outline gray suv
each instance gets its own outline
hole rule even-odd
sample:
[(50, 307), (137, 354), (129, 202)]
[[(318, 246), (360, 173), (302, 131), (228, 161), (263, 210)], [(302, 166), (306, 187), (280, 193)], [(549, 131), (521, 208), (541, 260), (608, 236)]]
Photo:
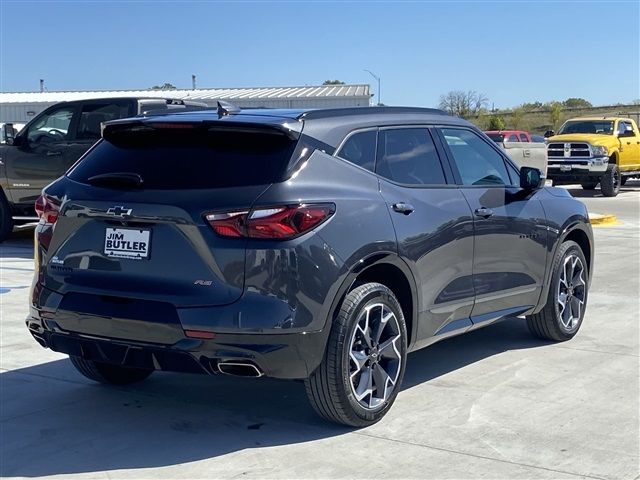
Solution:
[(27, 328), (41, 345), (67, 354), (80, 373), (99, 382), (117, 384), (141, 381), (157, 370), (304, 380), (312, 407), (327, 420), (353, 426), (367, 426), (383, 417), (400, 391), (408, 353), (448, 337), (477, 329), (509, 316), (524, 316), (534, 336), (560, 342), (574, 337), (583, 322), (592, 270), (593, 240), (586, 208), (562, 189), (545, 188), (539, 170), (517, 167), (494, 143), (470, 123), (431, 109), (378, 107), (324, 110), (226, 110), (218, 110), (119, 120), (105, 124), (103, 138), (65, 175), (46, 187), (37, 201), (36, 263)]

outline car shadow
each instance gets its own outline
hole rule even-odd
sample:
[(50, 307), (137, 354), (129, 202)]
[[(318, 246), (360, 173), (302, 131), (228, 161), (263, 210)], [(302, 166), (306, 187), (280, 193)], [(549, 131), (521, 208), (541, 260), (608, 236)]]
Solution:
[(34, 234), (33, 227), (26, 227), (14, 230), (12, 234), (3, 242), (0, 243), (0, 259), (8, 258), (29, 259), (33, 259), (33, 238)]
[[(46, 363), (0, 373), (1, 436), (0, 475), (31, 477), (171, 466), (220, 457), (233, 452), (314, 441), (348, 433), (351, 429), (327, 423), (316, 416), (309, 404), (301, 382), (261, 379), (157, 373), (145, 382), (129, 387), (107, 387), (87, 381), (76, 372), (66, 358)], [(521, 319), (509, 319), (476, 332), (450, 339), (409, 355), (403, 389), (408, 389), (504, 351), (544, 346), (543, 342), (533, 340)]]

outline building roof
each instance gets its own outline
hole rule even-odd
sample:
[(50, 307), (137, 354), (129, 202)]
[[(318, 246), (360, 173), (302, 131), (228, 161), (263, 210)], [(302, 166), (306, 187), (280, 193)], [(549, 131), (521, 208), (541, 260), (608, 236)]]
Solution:
[(285, 87), (229, 88), (162, 90), (134, 90), (126, 91), (122, 90), (94, 91), (63, 91), (0, 93), (0, 103), (49, 103), (87, 99), (123, 97), (151, 97), (172, 98), (184, 100), (233, 100), (305, 98), (332, 97), (370, 97), (370, 88), (368, 84), (345, 85), (332, 85)]

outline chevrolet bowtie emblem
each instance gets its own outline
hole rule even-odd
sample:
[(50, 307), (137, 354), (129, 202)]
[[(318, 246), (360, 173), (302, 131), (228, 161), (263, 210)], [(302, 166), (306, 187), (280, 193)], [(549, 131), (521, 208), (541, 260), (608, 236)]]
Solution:
[(117, 216), (121, 216), (122, 217), (131, 215), (132, 209), (127, 209), (121, 206), (115, 206), (117, 207), (112, 207), (108, 209), (106, 213), (109, 215)]

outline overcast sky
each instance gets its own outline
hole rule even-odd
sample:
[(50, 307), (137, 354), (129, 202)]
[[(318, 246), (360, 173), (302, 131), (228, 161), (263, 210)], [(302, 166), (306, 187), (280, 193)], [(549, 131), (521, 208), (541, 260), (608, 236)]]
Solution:
[(191, 74), (197, 74), (198, 87), (276, 86), (313, 85), (334, 78), (350, 83), (371, 83), (373, 93), (377, 91), (376, 81), (362, 69), (369, 69), (381, 77), (382, 102), (392, 105), (437, 106), (440, 95), (450, 90), (476, 90), (485, 94), (496, 107), (509, 107), (525, 102), (583, 97), (598, 105), (632, 101), (640, 97), (640, 1), (565, 2), (419, 2), (162, 2), (158, 1), (80, 2), (37, 2), (0, 0), (0, 91), (37, 91), (42, 77), (48, 90), (87, 90), (138, 89), (169, 82), (180, 88), (191, 88)]

